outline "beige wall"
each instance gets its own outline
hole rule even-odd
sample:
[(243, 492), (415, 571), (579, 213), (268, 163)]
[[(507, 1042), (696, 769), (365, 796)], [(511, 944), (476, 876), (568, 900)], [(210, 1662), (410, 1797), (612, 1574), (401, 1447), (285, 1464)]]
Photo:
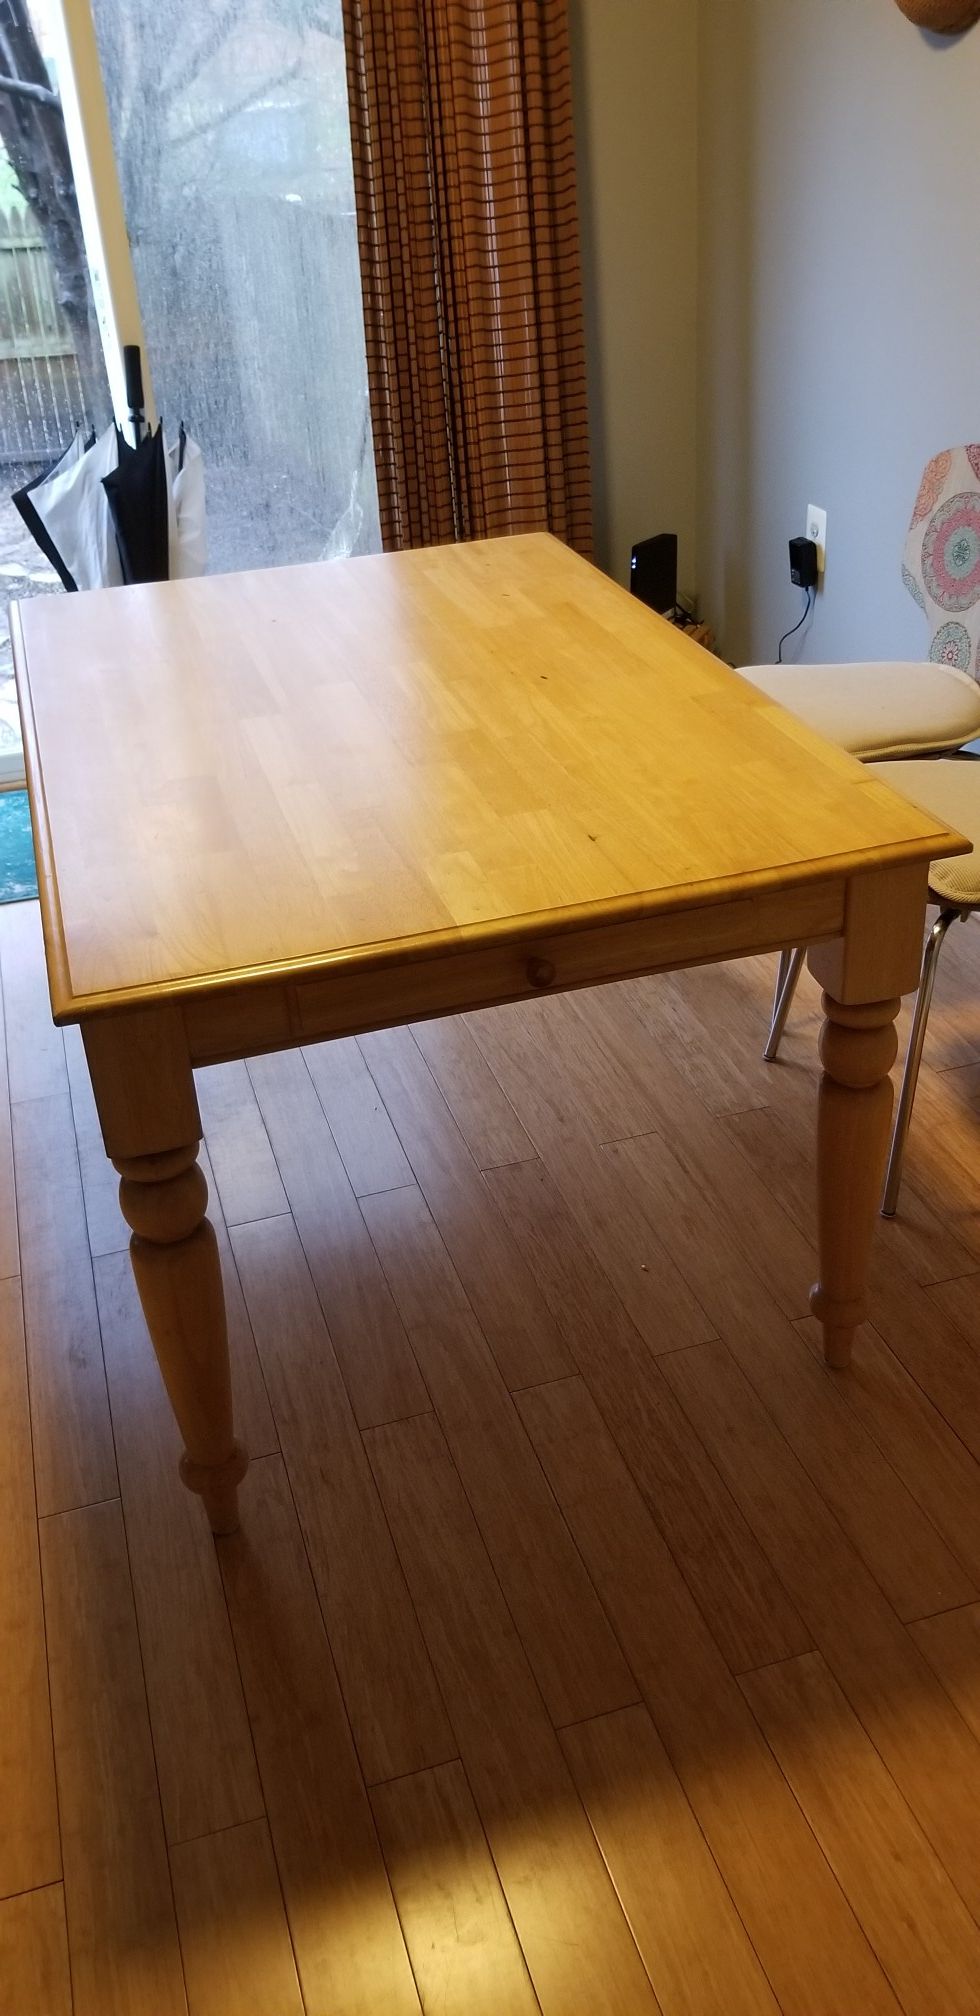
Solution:
[(576, 106), (588, 331), (598, 560), (622, 581), (627, 579), (630, 547), (638, 539), (669, 528), (680, 536), (679, 576), (682, 589), (695, 583), (696, 458), (695, 454), (697, 233), (697, 0), (570, 0), (576, 80)]
[(801, 654), (808, 659), (922, 655), (925, 625), (900, 581), (900, 554), (921, 468), (934, 450), (980, 436), (980, 29), (954, 42), (925, 37), (888, 0), (701, 0), (701, 248), (699, 424), (700, 596), (730, 655), (741, 661), (773, 658), (777, 639), (802, 606), (788, 579), (786, 544), (811, 501), (829, 509), (827, 584)]

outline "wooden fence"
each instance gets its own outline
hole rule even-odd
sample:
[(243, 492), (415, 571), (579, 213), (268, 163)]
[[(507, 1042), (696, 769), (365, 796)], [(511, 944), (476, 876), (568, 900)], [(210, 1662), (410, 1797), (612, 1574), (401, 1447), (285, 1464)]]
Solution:
[(55, 458), (68, 441), (83, 414), (85, 402), (73, 338), (58, 301), (54, 271), (39, 227), (28, 209), (0, 210), (0, 466), (42, 464)]

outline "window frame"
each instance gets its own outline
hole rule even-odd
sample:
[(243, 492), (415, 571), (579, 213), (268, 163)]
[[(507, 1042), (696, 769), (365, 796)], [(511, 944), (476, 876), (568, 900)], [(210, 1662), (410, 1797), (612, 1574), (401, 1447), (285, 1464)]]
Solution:
[(105, 91), (90, 0), (51, 0), (59, 89), (96, 314), (116, 425), (125, 431), (130, 427), (123, 352), (127, 345), (137, 345), (141, 352), (145, 415), (150, 426), (156, 423), (156, 407)]

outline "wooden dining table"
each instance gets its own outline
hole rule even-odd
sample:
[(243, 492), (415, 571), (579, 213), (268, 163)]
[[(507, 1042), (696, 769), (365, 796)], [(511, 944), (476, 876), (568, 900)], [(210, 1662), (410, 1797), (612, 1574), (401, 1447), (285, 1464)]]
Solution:
[(824, 994), (816, 1201), (821, 1278), (811, 1294), (830, 1365), (844, 1369), (861, 1319), (889, 1119), (899, 1000), (918, 981), (929, 863), (968, 844), (891, 790), (549, 535), (533, 534), (407, 553), (34, 600), (14, 609), (12, 627), (53, 1019), (80, 1024), (106, 1150), (116, 1169), (142, 1308), (183, 1439), (182, 1478), (203, 1500), (215, 1533), (234, 1530), (247, 1455), (235, 1437), (222, 1281), (199, 1152), (196, 1066), (641, 975), (803, 945)]

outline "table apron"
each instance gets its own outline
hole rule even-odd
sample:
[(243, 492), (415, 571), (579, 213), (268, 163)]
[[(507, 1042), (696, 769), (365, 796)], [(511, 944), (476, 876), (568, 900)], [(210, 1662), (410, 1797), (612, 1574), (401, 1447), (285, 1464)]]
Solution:
[(196, 1066), (332, 1038), (630, 978), (837, 938), (844, 928), (847, 881), (840, 877), (787, 890), (769, 891), (686, 910), (677, 909), (654, 917), (539, 935), (490, 947), (466, 948), (304, 978), (262, 981), (183, 999), (181, 1007), (190, 1061)]

